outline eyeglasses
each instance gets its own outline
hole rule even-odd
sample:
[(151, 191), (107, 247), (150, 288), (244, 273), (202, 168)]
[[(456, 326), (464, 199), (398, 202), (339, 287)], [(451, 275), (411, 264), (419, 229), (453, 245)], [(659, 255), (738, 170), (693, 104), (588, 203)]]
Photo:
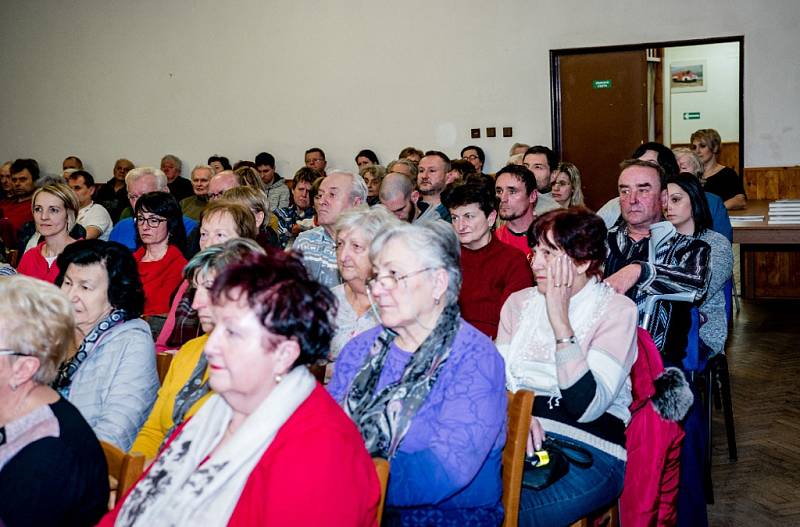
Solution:
[(462, 158), (468, 161), (473, 162), (479, 159), (480, 158), (476, 155), (467, 155), (469, 156), (465, 156)]
[(222, 192), (208, 193), (208, 199), (210, 200), (214, 200), (218, 199), (222, 197), (224, 193), (224, 191), (220, 191)]
[(399, 276), (397, 276), (390, 274), (382, 276), (373, 276), (372, 278), (368, 279), (366, 283), (369, 289), (374, 289), (378, 283), (384, 290), (389, 291), (396, 289), (400, 281), (402, 281), (422, 273), (435, 269), (435, 267), (427, 267), (422, 269)]
[(8, 349), (0, 349), (0, 356), (30, 356), (27, 354), (18, 352), (14, 350)]
[(147, 217), (141, 216), (136, 216), (136, 223), (139, 225), (146, 223), (148, 227), (153, 228), (159, 228), (160, 224), (167, 221), (167, 219), (154, 216)]

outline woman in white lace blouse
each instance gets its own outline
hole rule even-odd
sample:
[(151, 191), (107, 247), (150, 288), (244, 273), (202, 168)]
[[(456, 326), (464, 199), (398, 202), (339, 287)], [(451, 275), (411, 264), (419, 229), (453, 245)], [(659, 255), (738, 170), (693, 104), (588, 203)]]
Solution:
[(631, 391), (629, 373), (636, 356), (637, 310), (635, 304), (600, 281), (605, 254), (606, 229), (601, 218), (581, 206), (549, 212), (535, 221), (528, 235), (534, 253), (531, 265), (538, 285), (510, 295), (503, 307), (496, 344), (506, 363), (507, 387), (512, 391), (527, 389), (536, 394), (528, 446), (529, 454), (541, 447), (545, 437), (565, 438), (579, 443), (592, 453), (594, 463), (587, 469), (572, 465), (566, 475), (548, 487), (537, 491), (523, 488), (520, 507), (520, 525), (556, 525), (569, 524), (617, 498), (621, 494), (626, 459), (625, 428), (630, 418)]

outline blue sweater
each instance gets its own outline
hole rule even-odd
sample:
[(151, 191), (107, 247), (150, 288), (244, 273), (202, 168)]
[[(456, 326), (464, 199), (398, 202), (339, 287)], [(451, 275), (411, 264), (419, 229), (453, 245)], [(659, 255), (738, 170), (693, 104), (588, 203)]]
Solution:
[[(472, 326), (463, 321), (453, 344), (454, 348), (437, 381), (416, 415), (394, 458), (390, 460), (391, 474), (387, 491), (387, 507), (399, 509), (399, 516), (411, 515), (415, 518), (465, 518), (498, 514), (501, 518), (501, 456), (506, 437), (507, 399), (505, 387), (504, 362), (490, 339)], [(383, 327), (379, 326), (354, 337), (343, 349), (337, 360), (333, 378), (328, 388), (335, 399), (341, 404), (353, 379)], [(378, 390), (399, 379), (412, 354), (392, 345), (380, 376)]]

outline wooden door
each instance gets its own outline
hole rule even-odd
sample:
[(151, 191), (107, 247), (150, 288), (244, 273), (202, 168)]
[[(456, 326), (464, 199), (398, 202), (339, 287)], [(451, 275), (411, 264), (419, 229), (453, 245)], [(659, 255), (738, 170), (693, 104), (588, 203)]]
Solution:
[(648, 136), (647, 107), (647, 73), (646, 50), (641, 50), (568, 54), (555, 57), (554, 109), (555, 113), (554, 144), (559, 151), (562, 160), (574, 163), (581, 173), (586, 205), (596, 210), (616, 194), (620, 162), (630, 157), (632, 153)]

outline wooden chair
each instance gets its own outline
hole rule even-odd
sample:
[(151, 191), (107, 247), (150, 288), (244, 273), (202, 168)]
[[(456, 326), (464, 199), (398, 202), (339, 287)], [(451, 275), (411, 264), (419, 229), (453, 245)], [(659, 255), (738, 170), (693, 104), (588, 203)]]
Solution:
[(156, 363), (159, 380), (162, 385), (169, 369), (174, 355), (164, 352), (160, 352), (156, 354)]
[[(116, 487), (111, 489), (116, 491), (116, 498), (121, 498), (139, 478), (143, 472), (145, 463), (145, 456), (140, 453), (128, 453), (124, 452), (112, 444), (104, 441), (100, 441), (108, 466), (108, 472), (111, 479), (116, 480)], [(114, 502), (110, 501), (109, 506), (113, 508)]]
[(389, 476), (390, 466), (388, 460), (381, 458), (373, 458), (381, 489), (381, 495), (377, 512), (377, 526), (380, 527), (384, 508), (386, 492)]
[(503, 450), (502, 459), (502, 486), (503, 492), (502, 501), (505, 513), (503, 527), (516, 527), (518, 523), (518, 518), (524, 462), (534, 399), (534, 393), (526, 390), (520, 390), (515, 393), (507, 392), (508, 400), (508, 426), (506, 444)]
[(618, 501), (616, 500), (607, 507), (589, 515), (573, 523), (570, 527), (619, 527), (620, 524), (619, 517)]

